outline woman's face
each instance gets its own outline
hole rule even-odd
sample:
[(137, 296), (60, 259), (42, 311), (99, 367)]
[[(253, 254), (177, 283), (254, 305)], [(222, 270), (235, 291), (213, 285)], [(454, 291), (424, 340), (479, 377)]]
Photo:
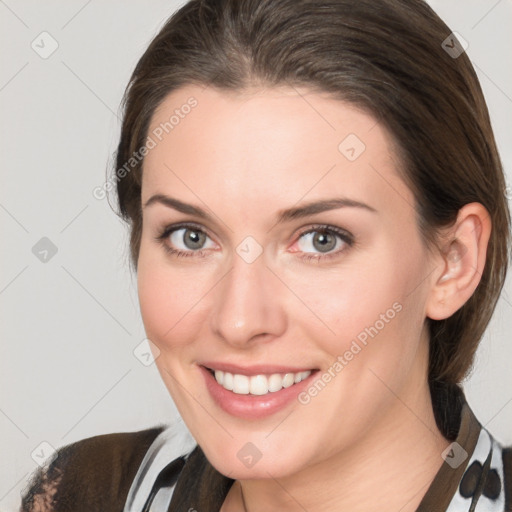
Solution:
[[(428, 339), (424, 325), (426, 305), (432, 285), (432, 264), (417, 227), (413, 195), (399, 176), (387, 133), (374, 118), (342, 102), (304, 89), (278, 88), (236, 94), (190, 85), (172, 93), (154, 114), (148, 134), (154, 143), (145, 158), (142, 188), (143, 226), (138, 267), (138, 286), (142, 316), (148, 338), (158, 347), (157, 367), (186, 424), (214, 467), (232, 478), (263, 478), (285, 476), (342, 453), (348, 454), (383, 430), (414, 419), (411, 409), (427, 385)], [(224, 371), (223, 383), (234, 391), (225, 389), (205, 367)]]

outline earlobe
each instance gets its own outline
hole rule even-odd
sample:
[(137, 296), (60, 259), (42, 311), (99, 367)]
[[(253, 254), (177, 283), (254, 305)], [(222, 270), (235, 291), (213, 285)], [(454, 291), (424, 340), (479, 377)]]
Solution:
[(487, 247), (491, 230), (491, 223), (489, 213), (480, 203), (471, 203), (466, 205), (460, 210), (455, 223), (449, 230), (450, 242), (446, 244), (438, 260), (437, 267), (433, 273), (433, 282), (431, 292), (427, 304), (426, 313), (428, 317), (434, 320), (440, 320), (448, 318), (464, 305), (474, 292), (480, 281), (485, 266)]

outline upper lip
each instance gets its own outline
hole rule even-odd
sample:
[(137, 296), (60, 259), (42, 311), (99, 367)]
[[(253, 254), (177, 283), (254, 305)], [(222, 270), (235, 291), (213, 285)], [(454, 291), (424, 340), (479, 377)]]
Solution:
[(200, 363), (200, 365), (212, 370), (219, 370), (235, 374), (240, 374), (250, 376), (261, 374), (288, 373), (296, 373), (304, 371), (314, 370), (312, 367), (293, 367), (282, 365), (261, 364), (242, 366), (225, 362), (210, 362), (208, 361)]

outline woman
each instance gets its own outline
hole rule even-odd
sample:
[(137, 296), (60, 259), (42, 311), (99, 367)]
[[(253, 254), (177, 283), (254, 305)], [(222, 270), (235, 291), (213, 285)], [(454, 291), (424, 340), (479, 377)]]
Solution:
[(64, 447), (48, 468), (37, 475), (23, 499), (22, 510), (217, 511), (373, 510), (428, 511), (512, 510), (512, 450), (501, 445), (474, 417), (460, 385), (471, 369), (474, 355), (502, 289), (508, 264), (510, 223), (503, 173), (482, 92), (462, 43), (422, 0), (224, 0), (190, 1), (170, 18), (139, 61), (128, 86), (115, 177), (120, 213), (130, 226), (132, 263), (137, 272), (142, 319), (161, 375), (192, 437), (171, 427), (95, 437)]

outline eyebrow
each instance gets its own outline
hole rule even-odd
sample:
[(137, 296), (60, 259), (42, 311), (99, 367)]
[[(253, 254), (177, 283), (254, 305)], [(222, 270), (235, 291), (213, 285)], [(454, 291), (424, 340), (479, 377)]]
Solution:
[[(345, 207), (358, 208), (374, 213), (378, 213), (374, 208), (362, 202), (346, 198), (331, 198), (307, 203), (301, 206), (289, 208), (278, 212), (276, 224), (282, 223), (309, 216), (326, 211)], [(155, 204), (161, 204), (186, 214), (194, 215), (203, 219), (213, 220), (211, 215), (205, 210), (197, 206), (192, 205), (162, 194), (155, 194), (144, 204), (143, 209)]]

